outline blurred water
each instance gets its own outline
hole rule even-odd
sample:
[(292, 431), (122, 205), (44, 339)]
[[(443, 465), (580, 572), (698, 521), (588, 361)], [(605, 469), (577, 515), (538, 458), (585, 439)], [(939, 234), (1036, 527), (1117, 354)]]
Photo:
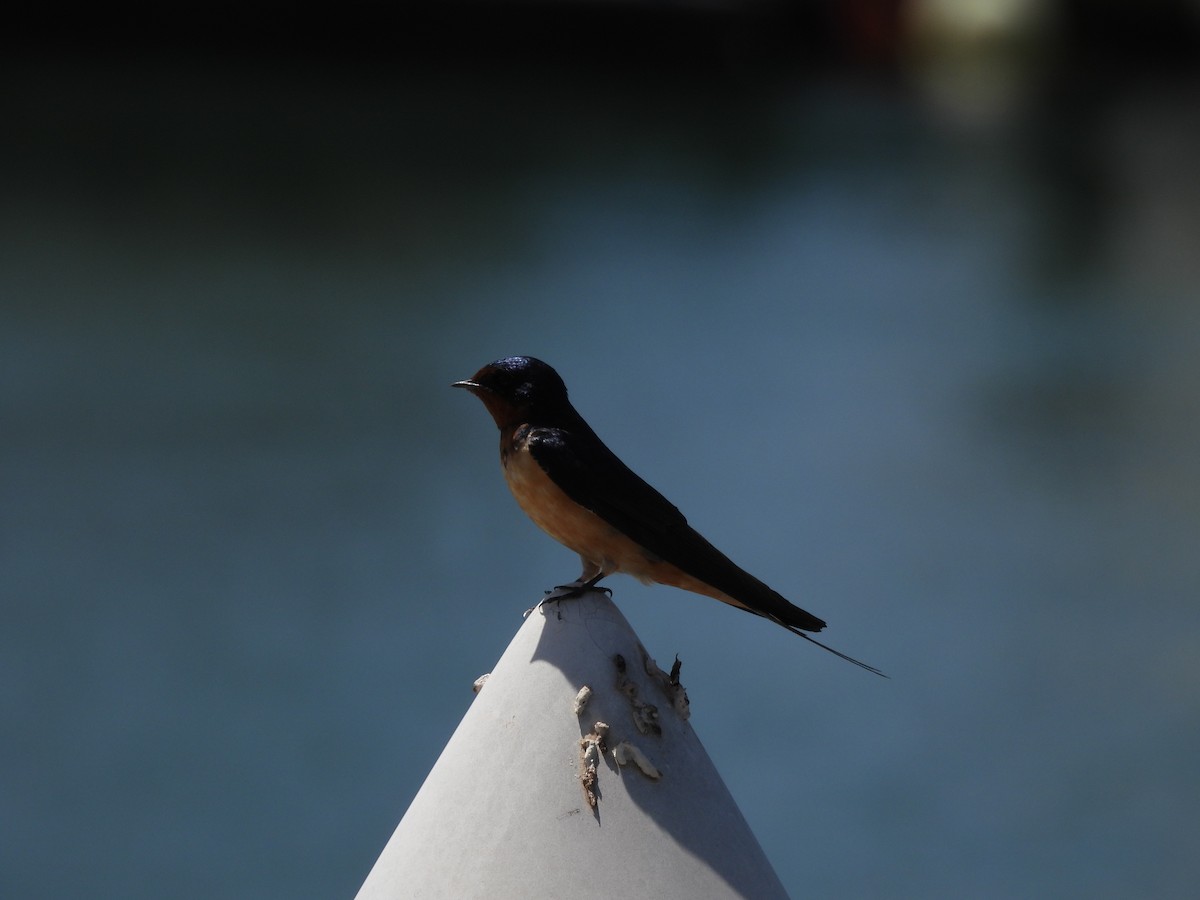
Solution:
[(829, 622), (828, 641), (894, 676), (875, 680), (752, 618), (679, 592), (615, 581), (616, 600), (658, 658), (682, 657), (697, 729), (793, 896), (1183, 896), (1194, 883), (1198, 645), (1198, 322), (1194, 292), (1200, 205), (1188, 179), (1200, 134), (1193, 94), (1129, 90), (1083, 111), (1031, 104), (1015, 117), (955, 125), (914, 94), (848, 80), (724, 94), (706, 85), (547, 84), (536, 80), (331, 80), (253, 70), (73, 71), (32, 66), (6, 117), (22, 138), (7, 144), (0, 226), (0, 713), (0, 892), (5, 896), (351, 896), (470, 700), (469, 683), (496, 660), (540, 590), (575, 573), (576, 560), (526, 523), (500, 481), (491, 420), (447, 385), (501, 354), (533, 353), (556, 365), (599, 434), (737, 561)]

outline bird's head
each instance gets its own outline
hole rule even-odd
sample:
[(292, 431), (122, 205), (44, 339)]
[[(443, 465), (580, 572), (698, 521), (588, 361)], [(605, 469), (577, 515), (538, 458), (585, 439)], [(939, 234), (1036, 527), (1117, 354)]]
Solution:
[(561, 415), (572, 411), (567, 395), (566, 386), (555, 370), (544, 362), (531, 357), (518, 356), (500, 359), (486, 365), (469, 379), (456, 382), (452, 386), (464, 388), (479, 397), (501, 429), (515, 424), (549, 422)]

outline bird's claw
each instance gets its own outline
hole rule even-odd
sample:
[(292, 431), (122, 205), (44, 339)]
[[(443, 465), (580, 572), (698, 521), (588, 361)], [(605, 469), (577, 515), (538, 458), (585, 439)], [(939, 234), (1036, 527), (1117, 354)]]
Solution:
[(543, 603), (578, 597), (587, 589), (586, 585), (580, 582), (572, 582), (572, 583), (561, 585), (557, 585), (553, 589), (545, 591), (545, 596), (541, 602)]
[(581, 581), (576, 581), (568, 584), (558, 585), (552, 589), (544, 591), (546, 596), (542, 599), (542, 603), (576, 598), (588, 591), (601, 591), (611, 598), (612, 592), (610, 588), (598, 586), (593, 583)]

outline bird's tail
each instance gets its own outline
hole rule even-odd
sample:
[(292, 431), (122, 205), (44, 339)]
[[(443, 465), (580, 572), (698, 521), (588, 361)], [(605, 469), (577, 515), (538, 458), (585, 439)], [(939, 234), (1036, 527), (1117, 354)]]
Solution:
[(884, 678), (890, 677), (880, 670), (870, 665), (841, 652), (819, 641), (795, 627), (773, 616), (768, 616), (775, 622), (793, 633), (840, 658)]

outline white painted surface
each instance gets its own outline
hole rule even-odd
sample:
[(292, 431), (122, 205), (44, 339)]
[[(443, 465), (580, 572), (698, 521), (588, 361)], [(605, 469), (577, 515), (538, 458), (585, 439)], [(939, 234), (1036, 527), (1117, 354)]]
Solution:
[[(600, 897), (625, 898), (787, 898), (785, 891), (690, 725), (678, 713), (661, 682), (646, 673), (639, 641), (624, 618), (605, 595), (591, 591), (580, 598), (547, 605), (531, 613), (483, 686), (362, 886), (358, 900), (393, 898), (521, 900)], [(588, 806), (581, 783), (581, 737), (593, 732), (597, 720), (608, 724), (607, 751), (597, 767), (598, 802), (594, 810)], [(639, 732), (630, 696), (618, 690), (617, 653), (622, 656), (639, 701), (657, 706), (661, 734)], [(612, 750), (627, 740), (662, 777), (652, 780), (637, 763), (617, 767)], [(574, 713), (582, 687), (592, 688), (581, 716)], [(463, 689), (469, 691), (474, 673), (464, 674)]]

